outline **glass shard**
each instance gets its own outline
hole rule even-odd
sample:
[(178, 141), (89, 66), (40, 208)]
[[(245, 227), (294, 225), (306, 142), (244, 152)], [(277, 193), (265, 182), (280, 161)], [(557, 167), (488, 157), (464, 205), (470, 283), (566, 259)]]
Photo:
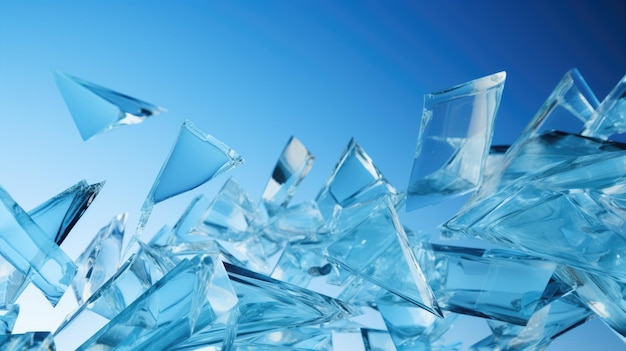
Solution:
[(263, 230), (264, 235), (276, 242), (285, 242), (296, 243), (299, 245), (314, 245), (323, 242), (329, 234), (325, 227), (325, 223), (320, 211), (315, 201), (306, 201), (287, 208), (271, 218), (268, 224)]
[(312, 166), (314, 161), (314, 157), (302, 143), (296, 138), (292, 136), (283, 150), (268, 182), (262, 196), (264, 205), (270, 216), (282, 209), (286, 208), (289, 202), (295, 193), (299, 184), (308, 173)]
[(476, 189), (482, 180), (482, 171), (491, 143), (495, 118), (504, 86), (506, 75), (504, 71), (457, 86), (424, 96), (424, 106), (413, 166), (408, 187), (407, 202), (407, 210), (412, 210), (444, 200), (448, 198), (465, 194)]
[(147, 222), (154, 205), (166, 199), (197, 187), (219, 175), (228, 171), (244, 162), (243, 158), (235, 151), (212, 136), (202, 132), (193, 125), (189, 120), (185, 120), (179, 132), (177, 139), (161, 169), (142, 207), (142, 214), (138, 226), (137, 232), (141, 233)]
[(364, 220), (372, 211), (389, 197), (395, 202), (400, 201), (400, 196), (394, 187), (389, 184), (382, 174), (376, 167), (371, 159), (353, 138), (349, 143), (333, 172), (316, 198), (316, 202), (329, 230), (335, 232), (346, 230)]
[(107, 131), (119, 126), (139, 123), (149, 117), (157, 115), (165, 111), (165, 109), (120, 93), (59, 71), (52, 71), (58, 88), (62, 95), (83, 140), (87, 140), (99, 133)]
[(29, 332), (22, 334), (0, 334), (0, 349), (10, 351), (54, 351), (56, 350), (54, 341), (51, 332)]
[(15, 304), (8, 305), (4, 305), (0, 306), (0, 334), (11, 334), (19, 313), (19, 305)]
[(332, 270), (332, 266), (323, 258), (306, 249), (296, 246), (288, 245), (282, 254), (271, 275), (271, 277), (291, 284), (306, 288), (314, 278), (328, 275)]
[(99, 231), (87, 247), (75, 261), (78, 267), (77, 275), (72, 282), (72, 287), (79, 305), (85, 301), (109, 279), (114, 275), (121, 263), (122, 247), (124, 239), (124, 234), (126, 222), (128, 214), (124, 213), (113, 218), (110, 223)]
[(55, 306), (68, 287), (76, 272), (76, 266), (68, 256), (48, 236), (12, 198), (4, 188), (0, 187), (0, 254), (22, 274), (27, 276), (38, 289), (42, 291), (51, 304)]
[(626, 133), (626, 76), (624, 76), (602, 102), (595, 113), (587, 122), (582, 135), (606, 139), (616, 134)]

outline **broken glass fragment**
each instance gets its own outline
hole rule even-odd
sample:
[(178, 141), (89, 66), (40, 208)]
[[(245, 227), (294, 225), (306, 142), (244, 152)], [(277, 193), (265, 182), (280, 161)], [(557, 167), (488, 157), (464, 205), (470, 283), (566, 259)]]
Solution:
[(310, 327), (292, 328), (273, 330), (259, 335), (255, 334), (250, 337), (241, 336), (241, 341), (256, 345), (263, 345), (267, 348), (273, 346), (290, 347), (288, 348), (311, 350), (333, 351), (332, 342), (332, 330), (325, 325)]
[(587, 123), (582, 135), (606, 139), (616, 134), (620, 134), (626, 132), (626, 76), (624, 76), (602, 102), (594, 114)]
[(141, 234), (147, 222), (154, 205), (166, 199), (197, 187), (219, 175), (228, 171), (244, 162), (243, 158), (235, 151), (217, 139), (210, 135), (203, 133), (188, 120), (185, 120), (180, 130), (175, 143), (155, 180), (151, 189), (141, 209), (142, 213), (138, 224), (137, 233)]
[(325, 223), (320, 211), (315, 201), (306, 201), (296, 205), (288, 207), (270, 219), (269, 223), (263, 230), (264, 235), (277, 242), (282, 242), (284, 241), (301, 245), (314, 245), (323, 242), (329, 233), (325, 228)]
[(332, 267), (325, 259), (304, 248), (292, 245), (288, 245), (282, 254), (271, 275), (271, 277), (291, 284), (306, 288), (314, 278), (328, 275), (332, 271)]
[(408, 187), (407, 202), (407, 211), (442, 201), (448, 198), (465, 194), (476, 189), (482, 180), (482, 171), (492, 138), (495, 117), (500, 101), (506, 76), (504, 71), (475, 80), (438, 92), (424, 95), (424, 106), (413, 166)]
[(85, 301), (109, 279), (114, 275), (121, 263), (121, 258), (125, 227), (128, 214), (124, 213), (113, 218), (109, 224), (99, 230), (99, 231), (87, 247), (75, 261), (78, 267), (77, 275), (72, 282), (72, 287), (79, 305)]
[(296, 138), (292, 136), (283, 150), (268, 182), (262, 196), (264, 205), (270, 216), (282, 209), (287, 207), (289, 202), (295, 193), (299, 184), (308, 173), (312, 166), (314, 161), (314, 157), (302, 143)]
[(119, 126), (139, 123), (149, 117), (157, 115), (165, 111), (165, 109), (117, 92), (65, 73), (52, 71), (58, 88), (62, 95), (83, 140), (87, 140), (99, 133), (107, 131)]
[(388, 331), (363, 328), (361, 330), (362, 341), (364, 346), (365, 351), (380, 351), (384, 350), (391, 351), (397, 351), (394, 344), (392, 339)]
[(52, 334), (49, 332), (29, 332), (22, 334), (0, 334), (0, 349), (10, 351), (55, 351), (56, 349)]
[(12, 331), (19, 313), (19, 305), (15, 304), (10, 304), (8, 305), (4, 305), (0, 306), (0, 334), (10, 334)]

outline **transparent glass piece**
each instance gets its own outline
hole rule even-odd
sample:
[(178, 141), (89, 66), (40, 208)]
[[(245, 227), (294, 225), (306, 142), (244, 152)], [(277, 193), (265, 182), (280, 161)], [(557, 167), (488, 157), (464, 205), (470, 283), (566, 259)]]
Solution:
[(400, 201), (400, 196), (394, 187), (389, 184), (382, 174), (376, 167), (371, 159), (354, 139), (352, 138), (335, 168), (318, 195), (316, 201), (320, 211), (330, 231), (337, 232), (349, 229), (365, 219), (372, 211), (389, 197), (396, 201)]
[(493, 144), (490, 148), (489, 153), (485, 161), (485, 164), (483, 170), (483, 179), (489, 179), (495, 172), (499, 171), (499, 168), (504, 159), (504, 155), (510, 146), (508, 145), (499, 145), (495, 146)]
[(269, 331), (260, 335), (256, 334), (249, 338), (243, 336), (240, 338), (242, 343), (248, 343), (251, 345), (262, 345), (271, 351), (271, 346), (279, 346), (291, 349), (296, 349), (329, 351), (333, 351), (332, 340), (332, 331), (329, 327), (318, 326), (316, 327), (306, 327), (282, 329)]
[(337, 298), (341, 300), (356, 306), (368, 306), (373, 308), (377, 308), (375, 301), (382, 289), (381, 287), (372, 283), (371, 282), (360, 277), (354, 277), (341, 292)]
[(616, 134), (626, 133), (626, 76), (624, 76), (602, 102), (594, 114), (587, 123), (582, 135), (606, 139)]
[(58, 88), (62, 95), (83, 140), (87, 140), (99, 133), (107, 131), (119, 126), (139, 123), (147, 118), (163, 113), (165, 109), (120, 93), (59, 71), (52, 71)]
[(72, 282), (72, 287), (79, 305), (85, 301), (108, 280), (115, 274), (121, 263), (122, 247), (124, 240), (125, 227), (128, 215), (128, 213), (124, 213), (113, 218), (108, 225), (100, 229), (87, 247), (80, 255), (75, 262), (78, 266), (78, 270), (75, 278)]
[(178, 344), (189, 338), (195, 330), (208, 327), (221, 316), (228, 313), (237, 303), (237, 297), (220, 261), (209, 255), (205, 255), (182, 261), (123, 311), (76, 350), (135, 350), (139, 349), (160, 350), (171, 350)]
[(283, 241), (295, 243), (299, 245), (313, 245), (321, 243), (327, 238), (329, 233), (326, 229), (324, 220), (315, 201), (306, 201), (301, 203), (287, 208), (272, 217), (267, 227), (263, 228), (263, 233), (272, 240), (279, 242)]
[(0, 335), (0, 349), (10, 351), (54, 351), (56, 350), (54, 341), (51, 332), (28, 332), (23, 334), (8, 334)]
[(387, 331), (383, 330), (376, 330), (372, 329), (362, 328), (361, 333), (363, 343), (365, 351), (396, 351), (396, 349), (392, 339), (390, 335)]
[[(226, 269), (239, 299), (238, 306), (240, 313), (237, 332), (239, 336), (249, 336), (255, 333), (262, 333), (283, 328), (296, 328), (315, 325), (349, 317), (355, 314), (354, 308), (338, 300), (283, 282), (271, 278), (224, 262)], [(186, 342), (174, 350), (192, 350), (197, 347), (220, 343), (224, 336), (225, 328), (214, 327), (201, 330), (195, 334)]]
[(317, 277), (325, 276), (331, 273), (332, 269), (331, 264), (321, 257), (306, 249), (296, 246), (288, 245), (282, 254), (271, 275), (272, 278), (286, 282), (295, 285), (306, 288), (313, 279)]
[(495, 118), (500, 101), (506, 76), (505, 71), (481, 78), (438, 92), (424, 95), (424, 106), (413, 166), (408, 187), (407, 202), (407, 211), (442, 201), (448, 198), (462, 195), (474, 190), (479, 186), (482, 179), (482, 170), (489, 151)]
[(202, 219), (203, 216), (212, 203), (203, 195), (197, 195), (190, 203), (176, 223), (171, 232), (176, 236), (172, 239), (176, 242), (191, 242), (207, 240), (207, 236), (200, 236), (198, 232), (195, 228)]
[(76, 272), (76, 266), (71, 259), (67, 256), (11, 197), (5, 189), (0, 186), (0, 254), (14, 267), (22, 274), (27, 276), (38, 289), (42, 291), (50, 303), (54, 306), (59, 300), (68, 287)]
[(536, 257), (508, 250), (488, 250), (420, 243), (414, 246), (414, 251), (441, 308), (452, 312), (499, 320), (524, 326), (534, 313), (553, 274), (557, 264)]
[(391, 201), (387, 200), (384, 206), (378, 207), (372, 215), (351, 230), (337, 236), (336, 240), (324, 248), (316, 252), (354, 274), (362, 277), (425, 309), (438, 316), (442, 315), (434, 295), (409, 245), (408, 240)]
[(626, 283), (614, 280), (605, 275), (589, 273), (576, 268), (562, 266), (557, 272), (557, 276), (569, 285), (576, 286), (575, 294), (582, 302), (618, 334), (622, 336), (622, 340), (626, 342)]
[(0, 306), (0, 334), (10, 334), (12, 331), (18, 316), (19, 312), (19, 305), (15, 304), (11, 304), (5, 305)]
[(283, 150), (268, 182), (262, 196), (263, 202), (269, 214), (272, 215), (282, 209), (286, 208), (300, 183), (310, 170), (314, 161), (314, 157), (304, 145), (296, 138), (292, 136)]
[(211, 135), (205, 134), (195, 127), (189, 120), (185, 120), (179, 132), (177, 139), (161, 169), (142, 207), (142, 214), (138, 226), (137, 232), (141, 233), (147, 222), (154, 205), (169, 198), (197, 187), (219, 175), (228, 171), (244, 162), (243, 158), (235, 151)]

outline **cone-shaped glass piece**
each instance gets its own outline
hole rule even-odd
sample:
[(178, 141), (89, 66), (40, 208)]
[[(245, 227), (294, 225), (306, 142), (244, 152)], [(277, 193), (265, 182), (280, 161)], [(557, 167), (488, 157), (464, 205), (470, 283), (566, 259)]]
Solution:
[(587, 123), (583, 132), (583, 135), (606, 139), (615, 134), (626, 133), (626, 76), (624, 76), (602, 102), (595, 113)]
[(142, 214), (138, 226), (137, 232), (142, 233), (154, 205), (169, 198), (197, 187), (219, 175), (228, 171), (244, 162), (243, 158), (235, 151), (212, 136), (204, 133), (197, 129), (188, 119), (184, 121), (174, 145), (155, 180), (153, 185), (142, 207)]
[(87, 140), (99, 133), (107, 131), (118, 126), (139, 123), (147, 118), (165, 111), (165, 109), (120, 93), (59, 71), (52, 71), (58, 88), (61, 93), (79, 131), (83, 140)]
[(413, 166), (408, 187), (407, 202), (407, 210), (411, 210), (441, 201), (451, 197), (462, 195), (476, 189), (482, 180), (482, 171), (492, 138), (495, 118), (504, 86), (506, 75), (505, 71), (478, 79), (438, 92), (424, 95), (424, 106)]
[(314, 157), (302, 143), (296, 138), (292, 136), (283, 150), (268, 182), (262, 196), (264, 204), (269, 214), (272, 215), (281, 209), (286, 207), (293, 196), (303, 178), (307, 175), (312, 166), (314, 161)]

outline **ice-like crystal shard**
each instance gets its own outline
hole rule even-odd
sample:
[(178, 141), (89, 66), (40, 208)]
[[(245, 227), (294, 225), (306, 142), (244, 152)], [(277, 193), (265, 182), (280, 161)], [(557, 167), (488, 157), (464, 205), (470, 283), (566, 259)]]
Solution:
[(272, 273), (271, 277), (295, 285), (306, 288), (313, 278), (328, 275), (332, 270), (331, 264), (321, 257), (306, 249), (292, 245), (288, 245), (282, 254)]
[(586, 124), (583, 135), (606, 139), (615, 134), (620, 134), (626, 132), (626, 76), (624, 76), (602, 102), (594, 114)]
[(85, 301), (109, 279), (114, 275), (121, 263), (121, 258), (125, 227), (128, 214), (124, 213), (117, 216), (112, 219), (109, 224), (99, 230), (99, 231), (75, 262), (78, 267), (77, 275), (71, 284), (78, 303), (81, 304)]
[(414, 245), (414, 251), (441, 308), (452, 312), (494, 319), (521, 325), (525, 325), (532, 316), (541, 300), (544, 291), (556, 267), (554, 263), (525, 254), (507, 250), (487, 250), (422, 243)]
[(238, 299), (220, 261), (211, 255), (195, 256), (192, 260), (183, 260), (166, 275), (152, 286), (128, 307), (84, 343), (76, 350), (135, 350), (139, 349), (162, 350), (172, 350), (175, 346), (189, 338), (195, 330), (210, 327), (212, 323), (231, 310), (236, 304)]
[(353, 138), (347, 146), (334, 170), (317, 196), (316, 201), (320, 211), (329, 229), (333, 232), (346, 230), (364, 220), (371, 212), (388, 198), (399, 201), (400, 197), (395, 189), (384, 177), (376, 167), (371, 159)]
[(54, 76), (57, 86), (63, 97), (83, 140), (87, 140), (99, 133), (107, 131), (119, 126), (139, 123), (149, 117), (157, 115), (165, 111), (165, 109), (120, 93), (65, 73), (53, 71)]
[(314, 161), (314, 157), (304, 145), (296, 138), (292, 136), (283, 150), (268, 182), (262, 196), (264, 204), (269, 214), (271, 215), (286, 207), (293, 196), (299, 184), (308, 173), (312, 166)]
[(329, 234), (325, 227), (325, 223), (320, 211), (315, 201), (306, 201), (296, 205), (288, 207), (270, 219), (268, 225), (263, 229), (263, 233), (272, 240), (279, 242), (284, 241), (301, 245), (314, 245), (324, 241)]
[(474, 80), (439, 92), (424, 95), (424, 106), (413, 166), (408, 187), (407, 202), (407, 211), (439, 202), (451, 197), (462, 195), (474, 190), (479, 186), (482, 179), (483, 166), (491, 143), (495, 118), (500, 101), (506, 76), (505, 71)]
[(365, 351), (380, 351), (384, 350), (391, 351), (397, 351), (390, 335), (387, 331), (362, 328), (361, 333), (363, 343)]
[(5, 305), (0, 306), (0, 334), (10, 334), (12, 331), (18, 316), (19, 312), (19, 305), (15, 304), (11, 304)]
[(354, 228), (335, 237), (335, 241), (323, 248), (316, 251), (328, 259), (351, 272), (364, 278), (423, 308), (438, 316), (442, 316), (441, 311), (411, 248), (403, 228), (399, 221), (393, 205), (389, 199), (376, 209), (374, 213)]
[(0, 349), (10, 351), (54, 351), (56, 350), (54, 341), (51, 332), (29, 332), (24, 334), (8, 334), (0, 335)]
[(243, 158), (235, 151), (214, 137), (199, 130), (189, 120), (185, 120), (180, 130), (176, 140), (153, 185), (142, 207), (142, 214), (138, 224), (137, 233), (141, 233), (147, 222), (154, 205), (169, 198), (197, 187), (219, 175), (228, 171), (244, 162)]
[(55, 305), (68, 287), (76, 272), (76, 266), (73, 262), (59, 247), (32, 219), (11, 197), (5, 189), (0, 186), (0, 254), (22, 274), (26, 275), (35, 285), (38, 289), (42, 291), (51, 304)]

